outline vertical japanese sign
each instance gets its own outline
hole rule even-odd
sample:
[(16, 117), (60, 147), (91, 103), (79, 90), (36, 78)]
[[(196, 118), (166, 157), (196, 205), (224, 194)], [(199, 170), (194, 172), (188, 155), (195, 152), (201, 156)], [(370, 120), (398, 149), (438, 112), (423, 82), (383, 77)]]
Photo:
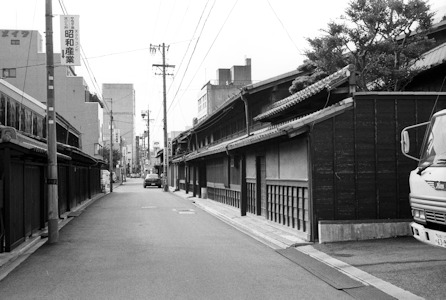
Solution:
[[(120, 129), (114, 129), (113, 134), (113, 143), (115, 144), (119, 144), (120, 142)], [(119, 149), (119, 146), (118, 147)]]
[(61, 41), (61, 65), (76, 66), (80, 66), (80, 51), (79, 28), (79, 15), (62, 15), (60, 20), (60, 24), (61, 30), (60, 29)]

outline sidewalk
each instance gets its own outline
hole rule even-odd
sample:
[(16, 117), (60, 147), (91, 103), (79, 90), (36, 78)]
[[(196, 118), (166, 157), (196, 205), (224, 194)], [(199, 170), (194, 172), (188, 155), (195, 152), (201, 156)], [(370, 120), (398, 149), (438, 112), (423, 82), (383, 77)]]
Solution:
[[(0, 253), (0, 281), (25, 260), (40, 247), (48, 241), (48, 228), (47, 228), (35, 233), (11, 252)], [(106, 193), (101, 193), (90, 199), (86, 200), (72, 210), (62, 215), (59, 221), (59, 230), (63, 228), (67, 224), (75, 217), (79, 216), (88, 206), (109, 193), (109, 189)], [(117, 188), (123, 183), (118, 182), (113, 185), (113, 189)]]

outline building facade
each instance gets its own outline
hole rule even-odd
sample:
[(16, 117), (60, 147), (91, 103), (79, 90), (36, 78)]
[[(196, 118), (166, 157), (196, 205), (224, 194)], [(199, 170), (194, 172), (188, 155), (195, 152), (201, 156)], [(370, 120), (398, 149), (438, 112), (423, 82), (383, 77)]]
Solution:
[[(73, 67), (60, 66), (60, 54), (54, 54), (54, 63), (56, 67), (54, 72), (55, 104), (56, 111), (71, 124), (81, 132), (82, 140), (81, 149), (86, 153), (97, 158), (102, 158), (100, 151), (102, 144), (102, 120), (103, 110), (101, 100), (96, 96), (91, 94), (87, 85), (83, 78), (76, 75)], [(1, 78), (33, 97), (42, 103), (46, 104), (47, 91), (46, 74), (46, 54), (42, 50), (42, 37), (38, 31), (30, 30), (1, 30), (0, 41), (0, 62)]]
[(210, 115), (226, 101), (234, 95), (238, 94), (243, 86), (248, 85), (252, 83), (251, 74), (251, 59), (247, 58), (245, 66), (234, 66), (230, 69), (217, 69), (217, 78), (215, 82), (210, 81), (203, 86), (197, 103), (198, 105), (197, 121), (202, 121), (206, 116)]
[(212, 114), (173, 141), (173, 157), (169, 160), (172, 177), (171, 185), (199, 197), (205, 197), (238, 208), (242, 217), (249, 214), (263, 217), (267, 220), (296, 230), (296, 234), (306, 241), (328, 241), (386, 237), (410, 234), (409, 225), (411, 214), (408, 198), (409, 190), (408, 177), (409, 171), (416, 168), (416, 163), (402, 155), (400, 149), (400, 133), (403, 127), (429, 120), (431, 113), (446, 107), (446, 93), (432, 92), (355, 92), (355, 71), (350, 65), (293, 95), (288, 95), (288, 89), (296, 75), (291, 79), (285, 75), (247, 86)]
[(103, 132), (104, 139), (108, 145), (109, 144), (110, 138), (110, 113), (112, 110), (113, 116), (113, 130), (120, 135), (113, 143), (115, 149), (121, 149), (120, 152), (124, 147), (126, 153), (122, 153), (122, 155), (125, 159), (126, 164), (129, 164), (132, 170), (136, 168), (137, 156), (138, 154), (136, 148), (136, 127), (135, 122), (136, 118), (135, 103), (135, 92), (133, 84), (128, 84), (108, 83), (102, 85), (102, 94), (107, 107), (104, 111), (103, 118), (104, 123)]
[[(7, 82), (0, 79), (0, 227), (0, 252), (11, 251), (41, 229), (45, 228), (48, 218), (48, 197), (47, 190), (48, 167), (46, 111), (46, 106), (39, 101)], [(100, 177), (101, 161), (79, 150), (81, 135), (79, 131), (56, 112), (57, 167), (58, 211), (61, 218), (84, 201), (101, 192)]]

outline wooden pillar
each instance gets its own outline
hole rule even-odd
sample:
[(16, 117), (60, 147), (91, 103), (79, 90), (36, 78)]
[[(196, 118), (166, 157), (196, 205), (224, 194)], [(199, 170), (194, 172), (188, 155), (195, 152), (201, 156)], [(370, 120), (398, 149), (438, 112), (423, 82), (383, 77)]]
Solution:
[(188, 164), (185, 164), (185, 191), (187, 195), (189, 192), (189, 188), (190, 172), (190, 168)]
[(66, 178), (65, 182), (66, 186), (67, 204), (67, 211), (71, 211), (75, 206), (76, 205), (72, 205), (73, 201), (73, 193), (74, 189), (73, 188), (74, 186), (72, 180), (73, 182), (73, 169), (71, 159), (68, 163), (68, 165), (66, 168)]
[(240, 201), (240, 210), (241, 216), (246, 216), (247, 208), (247, 192), (246, 171), (246, 160), (245, 155), (241, 155), (240, 158), (240, 184), (241, 188)]
[(92, 193), (91, 188), (92, 190), (92, 184), (91, 184), (93, 179), (92, 172), (92, 168), (89, 166), (87, 170), (88, 170), (88, 184), (87, 182), (88, 186), (87, 188), (88, 190), (88, 199), (91, 199), (92, 197)]
[(196, 166), (195, 164), (192, 168), (193, 176), (192, 175), (193, 179), (192, 177), (193, 183), (193, 197), (194, 197), (198, 196), (196, 194)]
[(3, 207), (5, 217), (4, 222), (4, 229), (5, 251), (10, 253), (11, 249), (11, 245), (12, 223), (11, 217), (12, 212), (11, 207), (11, 163), (10, 150), (7, 146), (4, 150), (3, 164), (4, 168), (4, 209)]

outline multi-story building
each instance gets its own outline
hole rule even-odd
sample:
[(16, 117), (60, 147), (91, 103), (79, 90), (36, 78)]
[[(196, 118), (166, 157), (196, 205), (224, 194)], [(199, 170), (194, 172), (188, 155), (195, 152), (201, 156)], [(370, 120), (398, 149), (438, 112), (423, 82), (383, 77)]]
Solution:
[[(110, 122), (110, 112), (113, 112), (113, 129), (120, 133), (119, 143), (114, 142), (113, 149), (125, 148), (127, 152), (122, 155), (126, 157), (126, 159), (132, 170), (136, 167), (137, 158), (136, 157), (138, 154), (136, 150), (136, 129), (135, 122), (136, 118), (135, 105), (135, 92), (133, 84), (106, 83), (102, 87), (103, 98), (106, 103), (106, 108), (103, 115), (104, 127), (103, 134), (105, 143), (109, 144), (110, 136), (109, 124)], [(122, 144), (120, 139), (120, 138), (122, 138)]]
[(247, 58), (245, 66), (234, 66), (230, 69), (217, 69), (217, 78), (215, 82), (210, 81), (203, 86), (198, 101), (198, 106), (197, 121), (202, 121), (206, 116), (210, 115), (226, 101), (233, 96), (239, 93), (241, 88), (244, 86), (252, 83), (251, 74), (251, 59)]
[[(102, 121), (103, 109), (101, 101), (97, 96), (91, 94), (83, 77), (77, 76), (74, 67), (60, 66), (60, 54), (54, 54), (54, 62), (55, 68), (54, 75), (55, 107), (57, 112), (77, 129), (81, 134), (82, 143), (80, 147), (82, 151), (94, 157), (101, 158), (100, 151), (102, 144)], [(34, 30), (0, 30), (0, 77), (14, 86), (43, 103), (47, 103), (46, 54), (42, 49), (43, 40), (41, 34)]]

